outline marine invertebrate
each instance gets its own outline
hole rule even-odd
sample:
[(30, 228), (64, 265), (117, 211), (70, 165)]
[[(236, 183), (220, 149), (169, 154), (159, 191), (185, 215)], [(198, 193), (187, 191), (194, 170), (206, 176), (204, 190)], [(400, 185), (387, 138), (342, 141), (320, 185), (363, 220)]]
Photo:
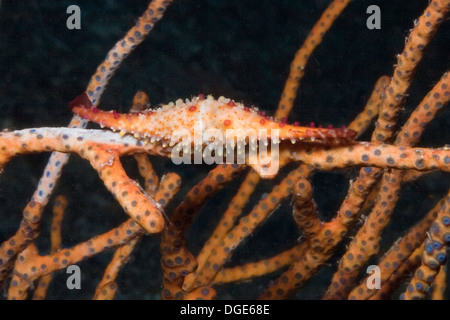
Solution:
[[(325, 224), (300, 209), (296, 215), (298, 225), (305, 234), (305, 242), (269, 259), (253, 263), (257, 272), (249, 271), (249, 266), (243, 266), (233, 270), (222, 268), (230, 256), (242, 241), (255, 233), (256, 229), (293, 190), (303, 190), (302, 186), (296, 183), (297, 178), (309, 178), (316, 171), (362, 165), (386, 168), (427, 170), (437, 168), (443, 171), (448, 170), (448, 151), (445, 147), (441, 149), (407, 147), (407, 143), (401, 147), (390, 145), (377, 145), (381, 142), (390, 142), (395, 134), (393, 127), (400, 109), (386, 102), (378, 121), (378, 126), (370, 144), (357, 142), (352, 145), (315, 144), (311, 145), (284, 143), (280, 146), (280, 159), (283, 166), (290, 162), (302, 162), (299, 168), (276, 183), (251, 211), (249, 215), (237, 220), (246, 201), (253, 192), (259, 179), (255, 173), (249, 173), (237, 195), (243, 198), (231, 201), (227, 212), (235, 211), (226, 217), (231, 222), (222, 235), (212, 239), (216, 244), (212, 245), (211, 256), (199, 255), (197, 267), (195, 257), (187, 246), (186, 232), (196, 213), (200, 212), (206, 201), (223, 188), (234, 177), (243, 170), (243, 166), (220, 166), (214, 169), (188, 192), (184, 190), (182, 200), (169, 217), (170, 223), (165, 223), (161, 244), (164, 288), (163, 297), (170, 298), (209, 297), (214, 294), (212, 288), (215, 282), (225, 281), (226, 273), (234, 275), (230, 279), (244, 279), (274, 271), (283, 266), (291, 265), (292, 272), (281, 276), (268, 292), (275, 292), (277, 297), (284, 297), (286, 293), (292, 293), (294, 289), (283, 286), (290, 275), (297, 280), (287, 282), (296, 286), (301, 284), (329, 259), (334, 249), (344, 238), (360, 215), (360, 209), (369, 193), (370, 187), (375, 186), (382, 170), (374, 168), (364, 168), (354, 182), (335, 219)], [(58, 269), (70, 261), (62, 256), (77, 260), (100, 252), (109, 247), (127, 243), (142, 233), (141, 226), (151, 233), (162, 230), (164, 221), (160, 204), (151, 196), (158, 185), (153, 171), (140, 152), (168, 156), (162, 145), (147, 144), (132, 137), (116, 135), (106, 131), (37, 128), (33, 131), (27, 130), (1, 134), (4, 147), (4, 162), (17, 153), (50, 150), (78, 153), (89, 161), (98, 172), (108, 188), (117, 198), (131, 218), (118, 227), (106, 232), (103, 236), (62, 251), (55, 256), (39, 257), (31, 246), (19, 256), (17, 267), (21, 275), (37, 261), (45, 261), (44, 266)], [(46, 198), (46, 194), (37, 194), (25, 211), (23, 229), (29, 231), (31, 240), (34, 236), (39, 220), (38, 216), (45, 205), (40, 205), (40, 200)], [(134, 155), (139, 164), (139, 169), (145, 180), (145, 191), (129, 179), (121, 168), (119, 156)], [(393, 71), (401, 79), (393, 78), (401, 84), (388, 87), (395, 101), (402, 102), (410, 81), (401, 77), (405, 73), (402, 67), (411, 65), (409, 60)], [(432, 26), (431, 38), (440, 19), (438, 15), (433, 13), (420, 20), (415, 30)], [(310, 234), (300, 217), (306, 214), (317, 228)], [(422, 122), (422, 116), (417, 118), (412, 117), (406, 131), (415, 136), (416, 129), (410, 129), (414, 125)], [(418, 48), (417, 42), (411, 39), (405, 52)], [(443, 104), (433, 94), (432, 109)], [(21, 296), (24, 292), (19, 293), (12, 288), (10, 297)], [(436, 4), (445, 7), (445, 1), (433, 1), (429, 8)], [(442, 91), (440, 97), (446, 97), (446, 88), (441, 86)], [(95, 86), (103, 79), (93, 76)], [(226, 117), (216, 122), (226, 126)], [(297, 208), (303, 205), (297, 196), (296, 201)], [(333, 1), (333, 5), (339, 3), (346, 5), (347, 1)], [(27, 276), (36, 276), (40, 271), (33, 271)], [(414, 68), (419, 60), (413, 54)], [(10, 250), (11, 242), (2, 249)], [(392, 174), (385, 181), (392, 182)], [(117, 231), (120, 237), (111, 237)], [(238, 274), (243, 270), (247, 270), (247, 274)], [(259, 259), (249, 254), (249, 259)], [(293, 263), (303, 255), (303, 260)], [(27, 282), (17, 278), (12, 281)], [(277, 224), (277, 228), (283, 228), (283, 224)], [(21, 265), (21, 259), (29, 259)], [(99, 101), (91, 98), (94, 105)], [(408, 75), (413, 74), (409, 69)], [(309, 110), (308, 115), (314, 112)]]

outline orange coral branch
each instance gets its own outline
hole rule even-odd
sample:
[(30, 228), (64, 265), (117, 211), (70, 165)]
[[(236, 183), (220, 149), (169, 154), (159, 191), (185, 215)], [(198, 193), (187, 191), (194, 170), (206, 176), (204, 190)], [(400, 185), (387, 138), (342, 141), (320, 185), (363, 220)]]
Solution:
[(322, 226), (322, 222), (319, 220), (317, 211), (316, 206), (312, 197), (312, 187), (307, 179), (302, 178), (297, 180), (294, 185), (294, 192), (293, 196), (294, 200), (294, 206), (293, 215), (295, 222), (306, 238), (308, 242), (321, 230)]
[[(106, 269), (102, 279), (96, 289), (93, 299), (96, 300), (110, 300), (114, 298), (117, 288), (116, 278), (119, 272), (128, 261), (130, 256), (134, 250), (135, 247), (143, 235), (141, 234), (127, 243), (116, 249), (113, 257)], [(178, 191), (181, 185), (181, 181), (179, 175), (172, 173), (168, 173), (162, 177), (161, 182), (155, 195), (155, 201), (159, 203), (164, 208)]]
[(420, 148), (400, 147), (389, 145), (375, 145), (365, 142), (360, 143), (355, 143), (350, 146), (342, 146), (336, 147), (331, 150), (320, 148), (307, 148), (300, 146), (291, 149), (286, 157), (291, 160), (296, 161), (300, 161), (311, 165), (318, 169), (326, 171), (351, 166), (360, 166), (401, 169), (413, 169), (421, 171), (426, 171), (438, 169), (446, 172), (450, 171), (450, 162), (449, 151), (446, 147), (434, 149)]
[(112, 148), (104, 150), (100, 145), (89, 144), (85, 147), (80, 149), (80, 154), (85, 158), (89, 160), (93, 168), (97, 170), (106, 187), (115, 197), (129, 216), (143, 227), (147, 232), (156, 233), (162, 231), (164, 224), (164, 220), (161, 212), (162, 210), (161, 206), (141, 188), (137, 182), (129, 178), (121, 165), (118, 152)]
[(301, 47), (297, 52), (294, 59), (291, 64), (289, 75), (282, 93), (275, 117), (277, 119), (281, 119), (288, 116), (293, 106), (294, 101), (297, 95), (297, 91), (301, 80), (304, 75), (306, 65), (314, 49), (321, 43), (324, 36), (336, 19), (350, 2), (350, 0), (333, 0), (322, 14), (320, 18), (316, 23), (308, 35)]
[(447, 197), (446, 201), (442, 206), (435, 220), (431, 226), (428, 233), (428, 238), (424, 241), (425, 249), (422, 255), (422, 265), (415, 271), (414, 275), (406, 289), (400, 297), (402, 299), (408, 300), (413, 299), (420, 299), (424, 298), (426, 292), (436, 276), (441, 266), (446, 262), (448, 245), (450, 242), (450, 197)]
[(244, 166), (223, 164), (210, 171), (208, 175), (189, 191), (183, 200), (170, 217), (171, 223), (163, 233), (161, 243), (161, 263), (165, 275), (163, 281), (164, 285), (163, 292), (163, 299), (183, 298), (190, 290), (182, 289), (182, 284), (185, 276), (194, 270), (197, 266), (195, 259), (191, 253), (187, 249), (183, 233), (190, 225), (194, 215), (212, 195), (223, 187), (229, 181), (244, 168)]
[(379, 114), (379, 110), (382, 104), (384, 97), (384, 91), (390, 80), (388, 76), (381, 76), (377, 81), (375, 85), (371, 95), (365, 107), (361, 113), (348, 125), (349, 128), (358, 132), (356, 139), (367, 129), (371, 121)]
[[(131, 28), (123, 38), (111, 49), (103, 62), (98, 67), (91, 79), (85, 91), (94, 105), (98, 104), (106, 86), (122, 62), (134, 49), (138, 44), (144, 40), (153, 27), (162, 17), (167, 7), (171, 4), (173, 0), (152, 0), (149, 4), (145, 12), (137, 21), (135, 26)], [(68, 154), (64, 154), (53, 152), (45, 168), (37, 189), (32, 198), (32, 200), (39, 202), (44, 208), (61, 174), (62, 169), (65, 165), (69, 158)], [(83, 128), (87, 126), (87, 121), (74, 115), (68, 126), (71, 128)]]
[[(324, 298), (329, 299), (344, 298), (353, 285), (353, 283), (361, 269), (371, 256), (378, 253), (381, 234), (390, 221), (400, 192), (404, 171), (395, 170), (384, 173), (376, 202), (374, 207), (363, 227), (359, 230), (342, 259)], [(396, 142), (397, 145), (412, 145), (417, 143), (427, 125), (450, 99), (450, 94), (446, 93), (450, 84), (450, 79), (447, 72), (422, 101), (410, 117), (399, 133)], [(353, 262), (353, 257), (359, 257), (358, 263)]]
[(311, 171), (305, 166), (301, 166), (293, 171), (276, 186), (273, 189), (269, 194), (265, 194), (261, 199), (258, 204), (254, 206), (250, 213), (240, 218), (238, 223), (234, 227), (211, 253), (202, 270), (198, 269), (194, 272), (188, 275), (183, 285), (184, 289), (189, 291), (193, 288), (207, 284), (211, 282), (238, 245), (256, 229), (278, 206), (282, 200), (292, 193), (293, 186), (296, 180), (301, 177), (307, 177)]
[(366, 279), (363, 280), (360, 285), (353, 288), (349, 295), (349, 299), (354, 300), (356, 299), (361, 300), (369, 299), (373, 296), (385, 294), (389, 287), (394, 288), (399, 275), (404, 273), (401, 271), (397, 271), (400, 265), (403, 265), (406, 260), (411, 255), (413, 250), (420, 246), (426, 236), (426, 232), (438, 214), (446, 200), (445, 198), (440, 201), (413, 227), (387, 251), (377, 264), (380, 268), (381, 279), (380, 280), (384, 293), (375, 289), (369, 289), (366, 285)]
[(386, 96), (383, 103), (377, 124), (375, 138), (380, 142), (388, 142), (392, 136), (392, 132), (397, 124), (397, 119), (406, 96), (406, 93), (414, 76), (417, 67), (423, 56), (424, 50), (433, 37), (446, 15), (450, 10), (450, 1), (446, 0), (441, 0), (437, 1), (431, 1), (415, 25), (408, 38), (402, 54), (398, 55), (398, 61), (393, 73), (393, 76), (389, 85), (385, 91)]
[(445, 300), (445, 291), (447, 287), (446, 283), (447, 275), (447, 264), (443, 265), (442, 265), (438, 273), (435, 278), (435, 281), (433, 282), (431, 299), (434, 300)]
[[(394, 145), (386, 144), (394, 138), (397, 119), (413, 76), (425, 48), (450, 8), (450, 0), (433, 0), (415, 26), (399, 59), (388, 87), (380, 94), (381, 88), (386, 86), (386, 78), (380, 78), (362, 115), (347, 128), (327, 129), (287, 124), (284, 118), (292, 107), (307, 60), (333, 22), (350, 1), (333, 0), (295, 57), (275, 118), (230, 99), (206, 97), (201, 94), (192, 99), (150, 109), (148, 96), (141, 92), (136, 93), (130, 114), (101, 111), (96, 107), (107, 84), (121, 62), (143, 39), (161, 17), (172, 0), (153, 0), (136, 24), (110, 52), (93, 77), (85, 93), (71, 104), (75, 113), (119, 132), (81, 129), (88, 122), (74, 116), (69, 128), (39, 128), (0, 133), (0, 170), (15, 156), (30, 153), (57, 151), (52, 156), (36, 191), (24, 211), (21, 225), (16, 234), (0, 246), (0, 285), (11, 274), (8, 299), (25, 299), (35, 280), (44, 279), (51, 273), (111, 248), (118, 248), (97, 289), (95, 298), (113, 298), (117, 288), (115, 279), (141, 237), (146, 233), (163, 232), (160, 246), (163, 277), (162, 298), (167, 299), (210, 299), (215, 297), (214, 285), (256, 277), (284, 268), (288, 269), (263, 293), (262, 298), (276, 299), (289, 297), (329, 260), (362, 213), (370, 207), (376, 194), (378, 198), (366, 223), (356, 235), (347, 252), (325, 298), (346, 297), (360, 268), (370, 256), (378, 252), (381, 232), (388, 223), (399, 193), (404, 175), (413, 180), (418, 172), (450, 171), (450, 151), (447, 145), (441, 148), (417, 148), (410, 145), (417, 143), (425, 127), (449, 99), (449, 75), (445, 74), (412, 115), (400, 132)], [(33, 241), (38, 236), (42, 214), (69, 154), (76, 153), (88, 161), (130, 218), (120, 226), (69, 249), (64, 249), (40, 256)], [(162, 209), (181, 185), (179, 179), (171, 175), (163, 177), (161, 183), (147, 155), (158, 155), (173, 159), (175, 150), (190, 158), (193, 147), (203, 155), (214, 149), (217, 160), (224, 160), (222, 151), (213, 148), (219, 144), (219, 139), (209, 137), (200, 144), (190, 141), (179, 145), (178, 129), (194, 136), (196, 121), (201, 121), (204, 130), (215, 130), (222, 134), (228, 129), (250, 128), (254, 130), (266, 129), (273, 144), (270, 149), (272, 162), (283, 166), (295, 161), (298, 168), (286, 176), (269, 194), (265, 194), (248, 215), (238, 218), (264, 172), (264, 165), (250, 162), (255, 158), (249, 155), (239, 165), (231, 163), (217, 166), (187, 193), (165, 223)], [(270, 258), (227, 269), (223, 268), (235, 250), (292, 192), (294, 201), (294, 220), (304, 235), (305, 241)], [(385, 298), (396, 286), (396, 282), (405, 270), (412, 270), (421, 247), (410, 253), (423, 242), (426, 230), (436, 212), (432, 211), (388, 252), (381, 261), (383, 288), (376, 293), (362, 289), (363, 283), (350, 292), (349, 298)], [(211, 197), (248, 166), (253, 168), (234, 197), (215, 232), (196, 259), (187, 246), (186, 233), (196, 214)], [(318, 218), (308, 178), (315, 170), (327, 171), (355, 166), (362, 167), (357, 179), (351, 181), (347, 195), (333, 220), (325, 223)], [(431, 237), (425, 241), (424, 264), (416, 270), (415, 277), (405, 294), (405, 298), (419, 298), (441, 268), (443, 250), (448, 245), (449, 205), (440, 205), (439, 219), (430, 228)], [(121, 156), (134, 156), (146, 188), (129, 178), (121, 163)], [(379, 107), (380, 111), (371, 142), (354, 142), (356, 126), (362, 132)], [(252, 148), (249, 142), (256, 139), (241, 132), (233, 134), (233, 140), (244, 143), (245, 151)], [(349, 286), (340, 292), (338, 281)]]
[(19, 228), (15, 235), (8, 240), (2, 243), (0, 247), (0, 285), (2, 285), (10, 273), (18, 254), (24, 250), (38, 235), (40, 230), (40, 221), (42, 214), (43, 208), (38, 202), (30, 201), (23, 210), (23, 218)]
[[(65, 211), (67, 207), (67, 200), (65, 196), (60, 195), (56, 197), (53, 208), (53, 215), (51, 229), (50, 237), (51, 245), (51, 251), (52, 253), (56, 252), (60, 249), (62, 241), (61, 234), (61, 227), (62, 221)], [(33, 294), (33, 300), (41, 300), (45, 298), (49, 285), (52, 279), (52, 275), (48, 274), (40, 279)]]
[(253, 170), (249, 172), (237, 191), (235, 196), (231, 200), (229, 205), (222, 218), (211, 236), (207, 241), (197, 257), (198, 266), (198, 270), (202, 269), (211, 252), (233, 227), (244, 206), (253, 192), (261, 177)]
[(100, 235), (96, 236), (85, 242), (79, 244), (70, 249), (64, 249), (46, 256), (39, 256), (37, 250), (34, 245), (28, 246), (19, 256), (15, 263), (13, 275), (8, 293), (8, 299), (25, 299), (27, 296), (27, 292), (33, 281), (45, 275), (64, 268), (95, 255), (107, 249), (126, 244), (137, 236), (142, 233), (142, 229), (134, 220), (129, 219), (118, 227)]
[(272, 257), (255, 262), (253, 262), (235, 267), (227, 268), (220, 270), (215, 277), (212, 283), (214, 285), (219, 285), (225, 283), (242, 281), (268, 274), (288, 266), (303, 255), (307, 248), (307, 243), (304, 242), (278, 254)]

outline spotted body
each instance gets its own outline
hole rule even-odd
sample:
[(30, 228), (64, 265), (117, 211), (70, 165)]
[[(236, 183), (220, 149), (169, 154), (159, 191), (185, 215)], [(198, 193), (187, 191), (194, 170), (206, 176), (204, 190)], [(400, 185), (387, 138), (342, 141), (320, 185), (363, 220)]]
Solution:
[(228, 129), (233, 131), (234, 137), (237, 141), (248, 138), (248, 132), (254, 132), (258, 134), (259, 130), (265, 130), (268, 138), (275, 138), (274, 129), (278, 129), (276, 139), (285, 140), (308, 142), (327, 144), (346, 144), (354, 139), (356, 132), (347, 128), (327, 128), (303, 127), (296, 124), (290, 125), (283, 121), (277, 121), (254, 108), (247, 107), (230, 99), (223, 98), (215, 99), (210, 96), (206, 97), (202, 95), (186, 101), (179, 100), (175, 103), (171, 103), (155, 109), (148, 109), (141, 112), (135, 112), (127, 114), (122, 114), (115, 111), (104, 111), (91, 106), (86, 100), (86, 96), (83, 95), (71, 102), (71, 107), (74, 113), (86, 119), (99, 124), (103, 127), (108, 127), (115, 131), (119, 131), (123, 134), (132, 134), (137, 138), (141, 138), (153, 143), (176, 143), (172, 137), (188, 133), (192, 138), (196, 134), (195, 130), (201, 130), (202, 133), (213, 130), (217, 131), (225, 137)]

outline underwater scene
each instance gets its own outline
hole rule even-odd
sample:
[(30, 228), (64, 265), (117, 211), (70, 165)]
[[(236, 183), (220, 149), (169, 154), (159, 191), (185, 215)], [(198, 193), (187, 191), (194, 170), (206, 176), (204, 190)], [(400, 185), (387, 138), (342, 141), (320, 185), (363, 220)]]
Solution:
[[(372, 1), (329, 0), (229, 1), (215, 0), (55, 1), (0, 1), (0, 245), (0, 299), (98, 300), (165, 300), (198, 299), (243, 300), (266, 299), (324, 300), (415, 299), (440, 300), (449, 298), (447, 260), (450, 237), (450, 74), (450, 0)], [(233, 151), (224, 148), (231, 138)]]

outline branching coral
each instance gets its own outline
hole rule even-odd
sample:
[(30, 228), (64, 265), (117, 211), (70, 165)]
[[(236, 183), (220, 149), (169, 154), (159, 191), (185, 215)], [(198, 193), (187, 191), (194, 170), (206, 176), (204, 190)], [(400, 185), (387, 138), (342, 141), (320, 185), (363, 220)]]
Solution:
[[(265, 110), (278, 104), (274, 119), (243, 106), (241, 113), (230, 116), (238, 102), (195, 95), (191, 102), (177, 105), (190, 113), (196, 108), (207, 111), (205, 123), (218, 129), (232, 125), (264, 127), (266, 121), (280, 128), (286, 141), (280, 141), (277, 160), (282, 168), (272, 180), (261, 180), (259, 175), (265, 167), (250, 162), (201, 168), (209, 172), (190, 181), (187, 166), (161, 165), (158, 160), (170, 157), (172, 148), (166, 131), (178, 126), (190, 131), (193, 125), (184, 117), (168, 116), (152, 125), (151, 112), (145, 110), (151, 102), (143, 92), (137, 92), (131, 108), (133, 115), (100, 112), (97, 105), (108, 83), (116, 90), (113, 75), (124, 60), (150, 32), (150, 48), (171, 57), (172, 50), (155, 46), (164, 30), (155, 26), (167, 8), (169, 17), (186, 9), (178, 2), (154, 0), (124, 38), (116, 44), (92, 77), (84, 95), (70, 103), (74, 110), (84, 110), (87, 118), (116, 129), (114, 121), (129, 121), (133, 132), (115, 133), (103, 130), (84, 129), (86, 122), (75, 116), (68, 128), (37, 127), (3, 132), (0, 136), (0, 163), (8, 176), (9, 166), (20, 159), (19, 155), (54, 151), (34, 194), (24, 210), (20, 229), (5, 232), (5, 240), (0, 249), (0, 274), (11, 299), (26, 298), (36, 280), (114, 248), (115, 253), (94, 293), (96, 299), (112, 299), (120, 288), (117, 277), (121, 268), (125, 279), (127, 263), (145, 239), (160, 243), (162, 295), (165, 299), (213, 298), (223, 284), (273, 275), (274, 282), (262, 292), (261, 298), (290, 298), (330, 261), (337, 268), (324, 297), (328, 299), (387, 298), (398, 285), (401, 274), (418, 266), (417, 257), (423, 256), (423, 261), (402, 298), (419, 298), (435, 279), (442, 279), (447, 243), (448, 198), (444, 198), (428, 215), (388, 250), (392, 243), (380, 241), (398, 210), (405, 185), (428, 179), (431, 170), (445, 178), (450, 166), (450, 151), (445, 144), (448, 139), (445, 122), (439, 122), (439, 114), (450, 99), (447, 66), (439, 65), (435, 78), (425, 85), (422, 101), (405, 122), (403, 109), (418, 95), (414, 82), (429, 51), (438, 50), (432, 41), (446, 32), (439, 29), (450, 9), (449, 0), (432, 1), (415, 12), (416, 16), (423, 10), (403, 48), (399, 47), (387, 57), (400, 53), (395, 68), (373, 76), (368, 86), (357, 85), (365, 99), (356, 94), (359, 106), (353, 111), (342, 108), (355, 104), (355, 97), (347, 97), (348, 91), (354, 94), (358, 76), (351, 74), (349, 83), (341, 86), (347, 90), (339, 99), (342, 117), (333, 121), (335, 125), (349, 124), (349, 129), (317, 129), (313, 123), (308, 130), (286, 125), (287, 117), (304, 122), (313, 120), (317, 108), (308, 108), (309, 101), (300, 90), (300, 103), (296, 102), (297, 89), (312, 62), (311, 57), (327, 76), (321, 87), (319, 96), (328, 96), (328, 102), (337, 95), (326, 91), (328, 83), (337, 83), (333, 71), (326, 68), (340, 64), (333, 49), (327, 52), (326, 64), (320, 65), (320, 51), (342, 26), (332, 26), (358, 13), (346, 13), (354, 4), (340, 0), (332, 1), (296, 55), (279, 105), (271, 94), (259, 101), (259, 94), (241, 97), (248, 103), (256, 103)], [(67, 154), (76, 154), (90, 164), (81, 173), (86, 184), (96, 179), (102, 182), (111, 195), (104, 193), (114, 204), (114, 198), (129, 217), (83, 238), (48, 254), (39, 253), (36, 239), (42, 228), (42, 216), (68, 158)], [(210, 86), (200, 85), (196, 89), (241, 99), (239, 90), (229, 90), (226, 82), (214, 85), (214, 66), (195, 75), (195, 65), (184, 58), (185, 67), (176, 68), (177, 77), (170, 76), (170, 71), (159, 73), (154, 80), (164, 84), (167, 77), (166, 96), (183, 96), (183, 89), (177, 90), (178, 78), (183, 79), (181, 87), (190, 88), (188, 78), (208, 79)], [(375, 292), (357, 281), (372, 256), (387, 252), (378, 264), (382, 271), (382, 289)], [(204, 248), (200, 250), (194, 245), (207, 236), (195, 234), (200, 222), (196, 217), (219, 208), (225, 212)], [(257, 235), (265, 223), (276, 234), (290, 225), (292, 235), (302, 235), (300, 242), (287, 236), (284, 244), (274, 242), (271, 254), (252, 249), (242, 251), (247, 246), (263, 247), (270, 237)], [(336, 188), (316, 189), (316, 177), (322, 172), (337, 169), (351, 179), (349, 185), (342, 181)], [(421, 137), (425, 128), (437, 122), (444, 140), (422, 142)], [(293, 216), (270, 217), (281, 204), (283, 208), (292, 196), (294, 209)], [(204, 12), (198, 13), (205, 23), (226, 5), (212, 1), (205, 20)], [(264, 57), (266, 48), (255, 50), (244, 45), (243, 52)], [(267, 86), (281, 90), (282, 80), (276, 76)], [(260, 84), (245, 81), (245, 91), (251, 92)], [(148, 87), (151, 98), (159, 101), (156, 88)], [(271, 28), (264, 32), (268, 42), (277, 29)], [(233, 81), (232, 68), (228, 63), (226, 81)], [(352, 142), (353, 130), (359, 131), (359, 140), (368, 142)], [(371, 139), (361, 132), (372, 131), (371, 120), (376, 119)], [(239, 187), (234, 182), (247, 170), (247, 174)], [(218, 112), (214, 111), (224, 102), (233, 104)], [(159, 177), (162, 172), (181, 170), (181, 178), (171, 172)], [(231, 50), (213, 43), (216, 52)], [(169, 104), (157, 106), (164, 111), (175, 107)], [(439, 191), (432, 197), (436, 201), (446, 193)], [(362, 29), (361, 33), (374, 35), (375, 30)], [(333, 195), (348, 190), (345, 199)], [(326, 200), (338, 204), (326, 210)], [(85, 202), (89, 206), (88, 198), (80, 197), (75, 203)], [(381, 5), (383, 16), (393, 14)], [(180, 45), (180, 53), (193, 54), (188, 50)], [(204, 225), (201, 230), (209, 237), (208, 227)], [(147, 129), (152, 135), (141, 140)], [(235, 197), (225, 196), (226, 192), (236, 192)], [(147, 257), (154, 266), (157, 257)], [(339, 263), (334, 261), (333, 254), (341, 257)], [(257, 68), (266, 69), (261, 59)], [(333, 211), (337, 213), (324, 216), (324, 211)], [(376, 59), (381, 62), (385, 54), (379, 54)], [(144, 67), (130, 73), (143, 73)], [(120, 97), (134, 87), (122, 90)], [(61, 232), (75, 234), (77, 229)], [(110, 222), (110, 214), (101, 217)], [(441, 286), (442, 280), (435, 280), (436, 286)], [(355, 177), (355, 167), (362, 167)], [(58, 186), (66, 183), (64, 175)], [(415, 220), (425, 215), (417, 212)], [(36, 290), (36, 298), (44, 296)], [(429, 228), (430, 239), (424, 236)], [(183, 34), (189, 39), (194, 33)], [(138, 50), (137, 57), (146, 55)], [(363, 100), (368, 101), (363, 112)], [(246, 10), (245, 19), (252, 15)], [(142, 121), (143, 114), (150, 116)], [(264, 188), (266, 193), (257, 195)]]

